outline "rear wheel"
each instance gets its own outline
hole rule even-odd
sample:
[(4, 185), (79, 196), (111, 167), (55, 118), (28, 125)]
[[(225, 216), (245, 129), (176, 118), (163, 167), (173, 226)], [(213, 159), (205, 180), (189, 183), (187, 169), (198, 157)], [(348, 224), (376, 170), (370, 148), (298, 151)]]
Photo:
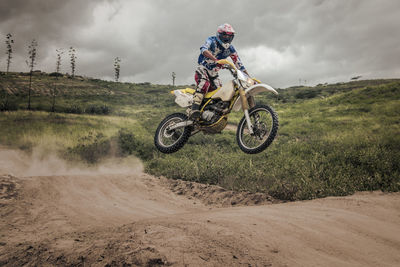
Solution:
[(242, 118), (238, 126), (236, 135), (238, 144), (241, 150), (249, 154), (254, 154), (259, 153), (266, 149), (270, 145), (274, 139), (277, 133), (278, 127), (278, 119), (277, 115), (273, 109), (266, 105), (257, 105), (249, 110), (249, 115), (253, 129), (253, 134), (250, 134), (246, 121), (245, 117)]
[(176, 124), (187, 120), (187, 116), (182, 113), (175, 113), (166, 117), (159, 125), (157, 129), (155, 134), (154, 141), (156, 147), (160, 152), (165, 153), (173, 153), (177, 151), (184, 146), (184, 145), (188, 140), (190, 136), (192, 128), (191, 126), (184, 127), (171, 130), (169, 129)]

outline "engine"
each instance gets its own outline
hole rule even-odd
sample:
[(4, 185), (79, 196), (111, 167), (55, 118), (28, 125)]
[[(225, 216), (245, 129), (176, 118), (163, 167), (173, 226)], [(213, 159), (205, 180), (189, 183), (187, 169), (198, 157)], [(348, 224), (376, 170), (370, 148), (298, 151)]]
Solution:
[(212, 102), (207, 105), (204, 110), (202, 114), (202, 118), (205, 123), (208, 124), (212, 124), (218, 121), (222, 115), (226, 114), (228, 111), (228, 109), (230, 102), (219, 100), (212, 100)]

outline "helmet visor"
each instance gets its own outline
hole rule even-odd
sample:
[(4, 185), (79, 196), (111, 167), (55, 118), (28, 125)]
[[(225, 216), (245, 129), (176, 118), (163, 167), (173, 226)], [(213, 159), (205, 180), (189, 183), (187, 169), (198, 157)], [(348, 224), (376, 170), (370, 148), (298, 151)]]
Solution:
[(230, 33), (220, 33), (219, 37), (222, 42), (225, 43), (231, 43), (234, 37), (234, 34)]

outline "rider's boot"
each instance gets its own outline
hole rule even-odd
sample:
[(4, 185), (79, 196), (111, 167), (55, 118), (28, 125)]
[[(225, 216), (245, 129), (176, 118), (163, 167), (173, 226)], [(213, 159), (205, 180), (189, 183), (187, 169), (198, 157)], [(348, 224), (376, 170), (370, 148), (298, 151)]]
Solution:
[(201, 115), (200, 108), (204, 96), (202, 93), (196, 92), (193, 97), (193, 102), (191, 108), (188, 113), (189, 113), (189, 119), (191, 120), (195, 120), (199, 119), (200, 115)]

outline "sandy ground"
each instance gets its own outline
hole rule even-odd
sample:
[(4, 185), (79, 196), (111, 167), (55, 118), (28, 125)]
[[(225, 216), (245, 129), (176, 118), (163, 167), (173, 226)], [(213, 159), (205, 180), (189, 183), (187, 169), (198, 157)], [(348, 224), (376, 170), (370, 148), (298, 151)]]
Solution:
[(15, 151), (2, 149), (0, 155), (0, 266), (194, 266), (400, 266), (400, 193), (365, 192), (346, 197), (335, 197), (302, 202), (280, 203), (265, 195), (229, 192), (218, 187), (157, 178), (144, 174), (138, 161), (132, 160), (128, 163), (105, 162), (100, 169), (71, 168), (54, 156), (40, 157), (33, 155), (27, 156)]

